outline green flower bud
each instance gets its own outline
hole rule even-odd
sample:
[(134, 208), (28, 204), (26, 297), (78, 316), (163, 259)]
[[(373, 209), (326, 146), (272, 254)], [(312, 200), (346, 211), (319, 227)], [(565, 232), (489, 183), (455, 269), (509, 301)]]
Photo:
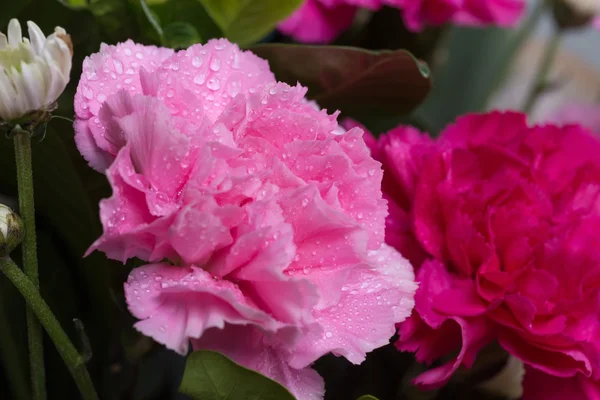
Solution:
[(570, 29), (584, 27), (590, 24), (595, 17), (600, 14), (600, 1), (596, 0), (554, 0), (553, 5), (553, 10), (554, 18), (559, 27), (563, 29)]
[(22, 241), (25, 233), (24, 226), (21, 218), (8, 207), (0, 203), (0, 257), (8, 256)]

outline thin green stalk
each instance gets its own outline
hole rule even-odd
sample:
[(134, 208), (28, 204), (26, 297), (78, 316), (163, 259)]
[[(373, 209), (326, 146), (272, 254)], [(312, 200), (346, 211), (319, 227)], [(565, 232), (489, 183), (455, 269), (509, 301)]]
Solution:
[[(39, 290), (39, 277), (38, 270), (34, 202), (31, 148), (31, 140), (29, 132), (17, 128), (14, 138), (14, 143), (18, 185), (19, 212), (25, 226), (25, 236), (22, 244), (23, 260), (23, 266), (25, 273), (37, 290)], [(30, 366), (32, 389), (32, 399), (37, 400), (46, 400), (46, 395), (43, 344), (43, 334), (42, 329), (32, 311), (27, 308), (27, 322)]]
[(0, 260), (0, 269), (14, 285), (19, 291), (44, 328), (55, 345), (59, 353), (69, 370), (82, 396), (82, 400), (99, 400), (91, 379), (86, 368), (84, 360), (70, 340), (58, 321), (46, 303), (40, 295), (38, 290), (18, 266), (9, 257), (2, 257)]
[(557, 28), (553, 33), (551, 38), (545, 48), (543, 56), (538, 68), (534, 82), (528, 94), (524, 103), (523, 110), (525, 113), (530, 114), (540, 95), (543, 93), (547, 86), (550, 73), (560, 45), (560, 40), (562, 36), (562, 30)]
[(485, 99), (485, 104), (488, 104), (496, 90), (504, 83), (518, 51), (530, 37), (535, 30), (548, 8), (549, 4), (549, 0), (539, 0), (532, 12), (512, 38), (506, 49), (503, 50), (504, 56), (502, 65), (490, 79), (494, 83)]

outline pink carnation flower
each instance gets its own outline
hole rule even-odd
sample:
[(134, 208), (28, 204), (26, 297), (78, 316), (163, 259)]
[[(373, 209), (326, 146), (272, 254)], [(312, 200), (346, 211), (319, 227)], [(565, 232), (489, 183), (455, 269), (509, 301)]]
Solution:
[(520, 0), (307, 0), (289, 17), (279, 25), (279, 30), (298, 41), (308, 43), (327, 43), (331, 42), (352, 25), (356, 11), (360, 8), (366, 8), (372, 10), (377, 10), (384, 6), (394, 7), (400, 9), (407, 28), (413, 31), (420, 31), (427, 26), (438, 26), (450, 22), (458, 25), (477, 26), (485, 25), (510, 26), (516, 24), (525, 11), (525, 0)]
[(303, 4), (290, 16), (287, 19), (280, 23), (278, 27), (280, 31), (294, 38), (295, 40), (306, 43), (327, 43), (331, 42), (352, 25), (356, 12), (360, 8), (366, 8), (372, 10), (377, 10), (385, 5), (392, 6), (398, 6), (405, 0), (305, 0)]
[(419, 361), (429, 363), (456, 352), (453, 359), (420, 375), (414, 382), (426, 388), (443, 385), (460, 366), (471, 367), (480, 349), (494, 340), (527, 365), (524, 400), (540, 399), (598, 399), (600, 395), (600, 251), (600, 156), (600, 141), (587, 130), (577, 125), (528, 127), (523, 113), (493, 113), (463, 117), (444, 131), (439, 139), (433, 141), (413, 128), (401, 126), (384, 135), (377, 141), (367, 136), (374, 157), (384, 163), (384, 195), (392, 202), (385, 239), (414, 262), (420, 287), (415, 297), (415, 313), (399, 327), (398, 349), (415, 352)]
[(516, 24), (525, 11), (526, 5), (525, 0), (402, 0), (401, 7), (405, 23), (408, 29), (418, 32), (427, 26), (438, 26), (450, 22), (458, 25), (473, 26), (492, 25), (504, 27), (509, 27)]
[(129, 43), (104, 47), (86, 60), (76, 96), (76, 141), (81, 152), (93, 167), (106, 173), (114, 194), (99, 205), (104, 232), (91, 249), (103, 250), (109, 257), (123, 261), (135, 256), (151, 264), (133, 270), (124, 289), (131, 313), (140, 319), (135, 328), (171, 349), (186, 354), (190, 340), (196, 349), (215, 349), (287, 386), (299, 399), (321, 399), (324, 389), (322, 379), (309, 366), (330, 351), (359, 364), (368, 352), (387, 343), (394, 332), (394, 322), (401, 321), (412, 311), (415, 284), (411, 265), (394, 250), (382, 243), (387, 206), (380, 193), (381, 167), (370, 156), (360, 129), (344, 130), (338, 126), (335, 115), (329, 115), (305, 99), (306, 88), (276, 82), (265, 61), (222, 39), (177, 52)]
[(570, 103), (562, 107), (549, 116), (549, 121), (562, 125), (573, 124), (579, 124), (588, 128), (597, 134), (600, 134), (600, 108), (598, 104), (582, 103)]

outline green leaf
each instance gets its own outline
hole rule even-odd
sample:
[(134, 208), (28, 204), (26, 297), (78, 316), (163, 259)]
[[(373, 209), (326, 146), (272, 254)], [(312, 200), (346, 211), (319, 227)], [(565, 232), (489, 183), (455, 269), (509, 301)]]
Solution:
[(162, 28), (159, 22), (156, 17), (150, 9), (146, 1), (147, 0), (139, 0), (141, 8), (147, 20), (162, 40), (163, 36), (164, 38), (164, 33)]
[(201, 43), (201, 38), (197, 30), (190, 23), (178, 21), (180, 22), (174, 22), (165, 26), (163, 30), (165, 45), (168, 47), (176, 49), (183, 49), (197, 43)]
[(198, 0), (163, 0), (159, 2), (155, 0), (154, 2), (146, 0), (152, 11), (157, 17), (164, 30), (169, 25), (173, 23), (178, 23), (185, 22), (194, 28), (202, 40), (206, 40), (213, 38), (223, 37), (223, 34), (218, 26), (214, 22), (208, 14), (202, 5)]
[(425, 63), (415, 59), (413, 55), (403, 50), (374, 52), (351, 47), (290, 45), (278, 44), (266, 44), (252, 47), (252, 51), (267, 60), (278, 79), (293, 85), (299, 82), (308, 87), (308, 97), (317, 101), (321, 107), (331, 110), (338, 109), (347, 115), (356, 117), (363, 115), (392, 116), (401, 115), (409, 112), (423, 101), (430, 89), (429, 69)]
[(269, 33), (276, 25), (279, 22), (289, 15), (302, 4), (303, 0), (197, 0), (202, 3), (211, 17), (222, 30), (228, 39), (241, 45), (245, 45), (253, 43), (261, 39)]
[(89, 4), (90, 3), (86, 0), (58, 0), (58, 2), (66, 6), (67, 7), (75, 9), (81, 9), (88, 8)]
[(294, 400), (293, 396), (281, 385), (254, 371), (245, 368), (235, 363), (223, 355), (215, 352), (207, 351), (196, 351), (188, 357), (184, 374), (179, 391), (197, 400)]
[(361, 396), (358, 400), (379, 400), (375, 397), (370, 395), (365, 395)]

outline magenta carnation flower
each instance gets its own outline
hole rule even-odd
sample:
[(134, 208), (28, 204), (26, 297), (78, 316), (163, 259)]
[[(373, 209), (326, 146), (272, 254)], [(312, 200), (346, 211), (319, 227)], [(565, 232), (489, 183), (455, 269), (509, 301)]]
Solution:
[[(523, 113), (494, 113), (465, 116), (448, 127), (435, 142), (413, 128), (401, 126), (384, 135), (377, 141), (367, 136), (374, 157), (383, 163), (385, 173), (383, 186), (386, 198), (391, 201), (385, 239), (414, 262), (420, 287), (415, 296), (415, 313), (399, 327), (398, 349), (415, 352), (418, 360), (428, 363), (457, 353), (453, 359), (420, 375), (415, 382), (425, 388), (443, 385), (460, 366), (471, 367), (479, 350), (494, 340), (527, 365), (524, 399), (598, 399), (600, 370), (600, 234), (600, 141), (587, 130), (577, 125), (528, 127)], [(558, 386), (563, 389), (532, 390)]]
[(525, 11), (525, 0), (520, 0), (305, 0), (303, 4), (290, 16), (279, 25), (279, 30), (298, 41), (308, 43), (327, 43), (331, 42), (352, 25), (356, 12), (360, 8), (366, 8), (372, 10), (378, 10), (384, 6), (394, 7), (400, 9), (407, 28), (413, 31), (420, 31), (427, 26), (438, 26), (447, 23), (470, 26), (493, 25), (505, 27), (516, 24)]
[(279, 24), (278, 29), (298, 41), (306, 43), (330, 43), (352, 25), (357, 10), (362, 7), (372, 10), (379, 10), (383, 5), (394, 6), (398, 6), (405, 0), (305, 0), (303, 4), (290, 16)]
[(322, 398), (324, 382), (309, 366), (329, 351), (360, 364), (367, 352), (386, 344), (394, 333), (394, 322), (402, 321), (412, 310), (415, 284), (411, 265), (394, 250), (383, 243), (386, 202), (381, 198), (381, 166), (371, 158), (359, 128), (346, 131), (337, 126), (336, 115), (329, 115), (305, 99), (306, 88), (277, 83), (265, 61), (225, 40), (216, 40), (178, 52), (128, 43), (104, 47), (86, 60), (76, 96), (76, 142), (91, 166), (105, 172), (113, 189), (112, 197), (101, 202), (100, 209), (104, 232), (90, 250), (99, 249), (118, 261), (137, 257), (151, 264), (133, 270), (124, 288), (130, 310), (139, 320), (135, 328), (175, 351), (186, 353), (191, 340), (195, 349), (215, 349), (287, 386), (299, 399)]
[(526, 5), (525, 0), (402, 0), (401, 7), (405, 23), (408, 29), (418, 32), (427, 26), (438, 26), (449, 22), (457, 25), (474, 26), (493, 25), (503, 27), (510, 27), (517, 23), (525, 11)]

